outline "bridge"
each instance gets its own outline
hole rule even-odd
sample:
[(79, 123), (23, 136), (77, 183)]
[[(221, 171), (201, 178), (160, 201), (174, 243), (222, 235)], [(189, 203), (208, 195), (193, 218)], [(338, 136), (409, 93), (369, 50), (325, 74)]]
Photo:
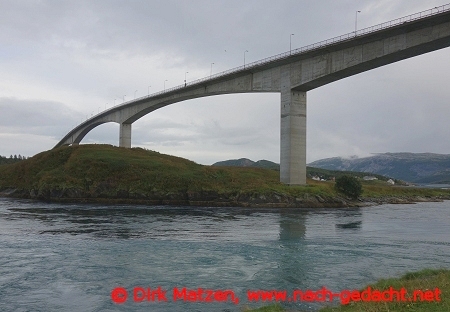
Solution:
[(337, 80), (392, 63), (450, 46), (450, 4), (441, 6), (353, 32), (251, 63), (201, 79), (117, 105), (92, 117), (71, 130), (55, 147), (80, 143), (87, 133), (103, 123), (115, 122), (120, 124), (119, 147), (131, 148), (131, 132), (133, 122), (157, 109), (175, 103), (191, 99), (216, 95), (236, 93), (277, 92), (281, 93), (280, 166), (280, 181), (285, 184), (296, 185), (306, 184), (306, 113), (307, 91), (314, 89)]

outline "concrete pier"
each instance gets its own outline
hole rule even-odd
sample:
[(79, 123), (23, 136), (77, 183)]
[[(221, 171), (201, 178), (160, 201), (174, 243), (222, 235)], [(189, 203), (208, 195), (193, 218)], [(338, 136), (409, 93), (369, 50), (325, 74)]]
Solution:
[(281, 113), (280, 136), (280, 182), (291, 185), (301, 185), (306, 184), (306, 92), (288, 90), (281, 93)]
[(127, 124), (121, 123), (120, 126), (120, 136), (119, 145), (120, 147), (131, 148), (131, 129), (132, 125), (131, 124)]

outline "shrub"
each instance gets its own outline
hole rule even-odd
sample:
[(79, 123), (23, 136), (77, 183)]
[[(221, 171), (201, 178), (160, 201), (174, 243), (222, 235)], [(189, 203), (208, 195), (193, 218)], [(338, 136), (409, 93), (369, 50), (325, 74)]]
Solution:
[(345, 175), (336, 179), (335, 188), (338, 192), (342, 193), (345, 195), (354, 199), (358, 198), (361, 195), (362, 191), (362, 186), (360, 181), (355, 177), (347, 175)]

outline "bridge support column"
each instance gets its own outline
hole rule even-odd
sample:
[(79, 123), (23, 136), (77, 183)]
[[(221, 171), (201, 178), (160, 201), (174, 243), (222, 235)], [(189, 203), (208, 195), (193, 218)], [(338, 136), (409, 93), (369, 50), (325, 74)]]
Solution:
[(291, 185), (306, 185), (306, 92), (295, 91), (288, 89), (281, 92), (281, 129), (280, 133), (281, 137), (280, 144), (280, 182)]
[(120, 126), (120, 136), (119, 145), (120, 147), (131, 148), (131, 128), (132, 124), (125, 124), (121, 123)]

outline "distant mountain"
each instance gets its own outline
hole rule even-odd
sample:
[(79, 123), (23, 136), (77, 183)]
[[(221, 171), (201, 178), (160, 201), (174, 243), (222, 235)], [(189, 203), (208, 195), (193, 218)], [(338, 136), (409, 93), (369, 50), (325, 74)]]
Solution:
[(354, 171), (365, 172), (383, 175), (402, 180), (415, 183), (450, 183), (450, 155), (426, 153), (385, 153), (363, 158), (353, 157), (349, 159), (338, 157), (324, 159), (312, 162), (307, 166), (331, 170)]
[[(280, 171), (280, 165), (276, 163), (270, 161), (264, 160), (260, 160), (255, 162), (249, 159), (245, 158), (236, 159), (217, 162), (212, 165), (213, 166), (243, 167), (253, 167), (269, 169)], [(362, 178), (368, 174), (365, 172), (348, 171), (336, 170), (329, 170), (321, 168), (315, 168), (307, 166), (307, 178), (317, 178), (327, 180), (331, 180), (340, 176), (350, 174)], [(373, 174), (369, 175), (378, 179), (379, 180), (386, 181), (390, 178), (381, 175)], [(396, 180), (396, 183), (403, 183), (401, 181)]]
[(239, 159), (227, 160), (214, 163), (212, 166), (222, 166), (243, 167), (252, 167), (263, 168), (268, 169), (279, 170), (279, 164), (266, 160), (260, 160), (255, 162), (249, 159), (245, 158), (243, 158)]

